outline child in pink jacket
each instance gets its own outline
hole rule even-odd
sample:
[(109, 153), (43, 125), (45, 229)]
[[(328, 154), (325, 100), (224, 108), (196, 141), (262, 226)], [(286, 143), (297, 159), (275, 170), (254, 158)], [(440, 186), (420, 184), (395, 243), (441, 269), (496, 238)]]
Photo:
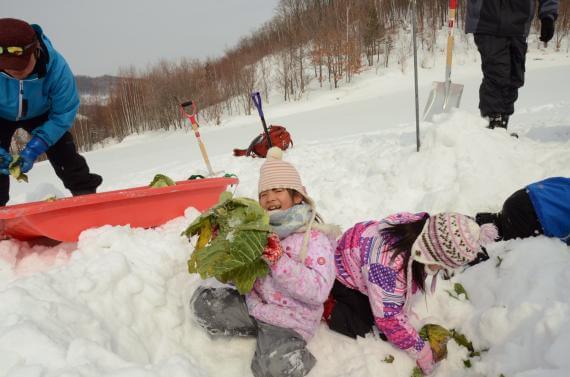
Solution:
[(429, 343), (423, 341), (416, 330), (408, 321), (410, 295), (419, 290), (423, 291), (427, 275), (433, 275), (432, 288), (435, 281), (435, 276), (442, 269), (448, 270), (462, 267), (487, 254), (480, 246), (498, 238), (495, 225), (487, 224), (480, 226), (472, 219), (458, 213), (442, 213), (431, 216), (426, 213), (397, 213), (379, 221), (369, 221), (356, 224), (342, 235), (335, 253), (337, 276), (330, 298), (327, 302), (324, 317), (331, 329), (351, 337), (362, 336), (371, 331), (374, 323), (380, 331), (381, 337), (409, 354), (426, 375), (430, 374), (438, 360), (434, 360)]
[(305, 376), (312, 369), (316, 360), (306, 347), (307, 342), (312, 338), (321, 319), (323, 311), (323, 304), (327, 298), (334, 282), (336, 271), (334, 261), (335, 239), (340, 233), (336, 227), (320, 224), (313, 200), (307, 194), (296, 169), (289, 163), (282, 160), (282, 151), (275, 146), (269, 150), (266, 161), (261, 168), (258, 188), (260, 205), (269, 212), (271, 225), (274, 233), (270, 236), (263, 257), (270, 266), (270, 272), (266, 277), (257, 279), (251, 292), (242, 297), (235, 289), (201, 287), (195, 292), (191, 302), (198, 322), (212, 334), (247, 336), (256, 336), (257, 344), (251, 367), (254, 377), (280, 376), (290, 377)]

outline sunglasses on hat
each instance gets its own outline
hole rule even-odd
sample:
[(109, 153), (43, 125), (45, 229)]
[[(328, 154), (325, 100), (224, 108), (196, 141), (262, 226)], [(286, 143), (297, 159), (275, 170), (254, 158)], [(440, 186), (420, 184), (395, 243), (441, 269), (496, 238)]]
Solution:
[(7, 46), (9, 47), (0, 46), (0, 55), (9, 54), (7, 55), (19, 56), (23, 55), (25, 51), (36, 45), (36, 41), (24, 46)]

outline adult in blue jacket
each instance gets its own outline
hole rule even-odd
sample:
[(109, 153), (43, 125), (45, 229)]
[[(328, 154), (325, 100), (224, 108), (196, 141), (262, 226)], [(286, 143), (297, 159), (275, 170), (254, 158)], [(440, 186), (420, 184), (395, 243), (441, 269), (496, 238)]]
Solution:
[(503, 205), (501, 212), (497, 213), (478, 213), (475, 220), (480, 224), (492, 222), (497, 226), (501, 239), (505, 240), (542, 235), (560, 239), (570, 245), (570, 178), (564, 177), (552, 177), (531, 184), (522, 189), (517, 191), (508, 198)]
[(4, 206), (9, 201), (9, 173), (8, 168), (13, 159), (9, 151), (13, 133), (20, 128), (26, 130), (32, 137), (20, 154), (21, 160), (21, 171), (25, 173), (29, 171), (39, 156), (45, 152), (57, 175), (74, 196), (96, 192), (96, 188), (103, 182), (101, 176), (91, 173), (85, 159), (79, 155), (69, 130), (73, 124), (79, 105), (79, 100), (74, 77), (66, 61), (53, 47), (38, 25), (31, 25), (24, 21), (10, 18), (2, 18), (0, 24), (0, 205)]
[[(525, 60), (527, 49), (527, 38), (536, 8), (536, 0), (467, 0), (466, 33), (473, 33), (475, 42), (481, 56), (483, 78), (479, 94), (479, 108), (482, 116), (489, 119), (489, 128), (507, 128), (509, 117), (514, 113), (514, 104), (518, 97), (518, 89), (524, 85)], [(538, 16), (541, 21), (540, 40), (546, 43), (551, 40), (554, 34), (554, 24), (558, 14), (559, 0), (539, 0)]]

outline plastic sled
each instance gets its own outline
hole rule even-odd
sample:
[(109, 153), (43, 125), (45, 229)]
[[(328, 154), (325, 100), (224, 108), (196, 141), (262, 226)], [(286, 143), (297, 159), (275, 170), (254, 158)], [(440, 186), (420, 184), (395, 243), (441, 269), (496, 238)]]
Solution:
[(107, 225), (127, 225), (146, 228), (158, 226), (172, 219), (183, 215), (186, 208), (193, 207), (200, 211), (204, 211), (217, 203), (220, 195), (230, 185), (238, 183), (238, 178), (209, 178), (200, 180), (180, 181), (175, 185), (157, 188), (147, 186), (60, 199), (53, 201), (32, 202), (0, 208), (0, 234), (21, 240), (29, 240), (46, 237), (57, 241), (76, 242), (81, 232), (87, 229)]

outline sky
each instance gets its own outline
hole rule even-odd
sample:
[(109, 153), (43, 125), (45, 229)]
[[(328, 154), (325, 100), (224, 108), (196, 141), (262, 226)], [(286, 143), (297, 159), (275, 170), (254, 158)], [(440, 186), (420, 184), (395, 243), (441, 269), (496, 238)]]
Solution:
[(1, 0), (0, 5), (0, 17), (12, 17), (39, 24), (55, 46), (65, 57), (75, 74), (94, 76), (106, 74), (117, 74), (119, 67), (133, 66), (143, 69), (163, 59), (174, 61), (181, 57), (202, 59), (221, 56), (225, 50), (234, 46), (240, 38), (248, 35), (273, 17), (278, 0), (114, 0)]
[[(540, 50), (531, 44), (525, 81), (508, 130), (520, 134), (517, 140), (501, 129), (488, 130), (477, 112), (477, 93), (481, 78), (480, 65), (474, 46), (457, 56), (453, 82), (465, 85), (460, 110), (420, 124), (422, 148), (416, 153), (412, 70), (403, 72), (396, 66), (367, 69), (336, 91), (311, 82), (301, 100), (284, 103), (276, 86), (263, 110), (268, 123), (286, 125), (295, 143), (283, 156), (299, 170), (303, 183), (326, 222), (338, 224), (344, 231), (358, 221), (381, 218), (397, 211), (456, 211), (467, 214), (499, 210), (505, 198), (528, 183), (552, 176), (570, 176), (570, 100), (566, 81), (570, 74), (570, 57), (566, 54)], [(181, 233), (199, 213), (191, 206), (164, 225), (149, 230), (114, 224), (108, 216), (103, 226), (84, 231), (77, 241), (50, 246), (9, 239), (0, 241), (0, 377), (70, 376), (93, 377), (236, 377), (251, 376), (250, 363), (256, 346), (253, 338), (213, 338), (197, 325), (187, 302), (198, 286), (220, 284), (188, 273), (186, 263), (194, 248)], [(463, 332), (481, 354), (470, 359), (472, 367), (466, 370), (463, 361), (469, 358), (467, 351), (450, 340), (447, 359), (439, 363), (432, 377), (478, 377), (487, 376), (564, 377), (568, 375), (570, 342), (570, 248), (558, 240), (542, 238), (499, 242), (487, 247), (491, 259), (454, 276), (450, 281), (439, 281), (434, 294), (413, 296), (411, 322), (418, 329), (425, 323), (436, 323)], [(120, 142), (84, 154), (92, 170), (105, 178), (100, 191), (147, 185), (158, 172), (177, 180), (207, 172), (192, 131), (177, 130), (133, 135)], [(371, 335), (356, 340), (331, 332), (323, 322), (307, 346), (318, 360), (309, 377), (410, 376), (414, 363), (405, 353)], [(238, 196), (256, 197), (261, 158), (232, 157), (233, 147), (243, 147), (262, 130), (257, 116), (225, 116), (220, 127), (201, 123), (201, 135), (214, 170), (237, 174), (240, 184), (228, 188)], [(11, 181), (11, 204), (43, 199), (50, 195), (69, 196), (47, 161), (34, 164), (27, 183)], [(434, 69), (420, 69), (420, 99), (424, 102), (433, 80), (441, 80), (445, 58), (442, 52)], [(64, 224), (74, 220), (62, 212), (48, 219), (65, 230)], [(454, 283), (461, 283), (470, 297), (450, 298)], [(139, 218), (151, 211), (132, 213)], [(393, 363), (382, 361), (392, 355)], [(392, 55), (397, 58), (399, 43)]]

